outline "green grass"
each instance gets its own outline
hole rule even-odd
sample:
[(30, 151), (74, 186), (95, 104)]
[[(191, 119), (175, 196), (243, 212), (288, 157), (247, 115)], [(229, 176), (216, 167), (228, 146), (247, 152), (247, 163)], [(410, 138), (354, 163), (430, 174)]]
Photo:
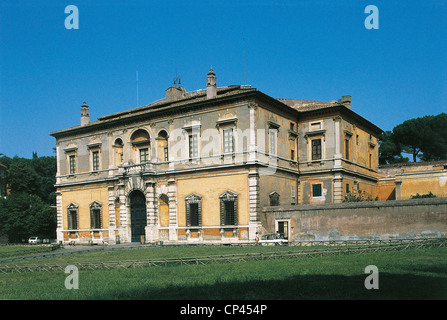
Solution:
[[(294, 259), (284, 259), (226, 263), (207, 265), (174, 265), (166, 267), (147, 267), (143, 268), (84, 271), (79, 271), (79, 290), (67, 290), (64, 285), (67, 275), (62, 271), (0, 274), (0, 299), (152, 299), (156, 300), (171, 299), (215, 300), (228, 299), (240, 300), (247, 299), (276, 299), (285, 300), (308, 299), (447, 299), (447, 248), (414, 249), (401, 251)], [(283, 250), (290, 250), (290, 248), (228, 247), (193, 247), (187, 248), (173, 247), (117, 251), (103, 251), (78, 254), (66, 257), (50, 258), (28, 261), (28, 263), (38, 263), (88, 261), (104, 261), (204, 255)], [(377, 265), (379, 272), (379, 290), (367, 290), (363, 284), (367, 276), (364, 272), (367, 265)]]
[(23, 256), (41, 253), (50, 252), (52, 251), (52, 247), (49, 245), (9, 245), (3, 246), (4, 245), (0, 246), (0, 259), (11, 257)]

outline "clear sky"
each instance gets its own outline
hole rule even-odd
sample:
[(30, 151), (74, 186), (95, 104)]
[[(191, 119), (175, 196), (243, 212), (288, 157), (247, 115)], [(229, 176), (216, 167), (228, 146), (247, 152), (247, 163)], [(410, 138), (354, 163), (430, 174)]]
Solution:
[[(80, 121), (80, 108), (84, 99), (90, 107), (91, 120), (104, 115), (137, 107), (136, 71), (138, 71), (138, 105), (148, 104), (165, 96), (165, 91), (172, 83), (177, 71), (186, 90), (191, 91), (206, 88), (206, 75), (211, 65), (216, 73), (218, 86), (248, 84), (275, 98), (289, 98), (331, 101), (346, 95), (352, 95), (352, 109), (384, 130), (388, 130), (407, 119), (447, 111), (447, 0), (407, 1), (346, 0), (280, 1), (255, 0), (159, 1), (97, 1), (54, 0), (48, 1), (0, 0), (0, 152), (8, 156), (32, 157), (32, 152), (37, 152), (39, 156), (54, 155), (55, 139), (49, 136), (51, 132), (78, 125)], [(79, 12), (79, 29), (65, 29), (65, 19), (70, 15), (64, 11), (67, 5), (76, 5)], [(379, 11), (379, 29), (366, 29), (364, 23), (369, 14), (364, 12), (367, 5), (375, 5)]]

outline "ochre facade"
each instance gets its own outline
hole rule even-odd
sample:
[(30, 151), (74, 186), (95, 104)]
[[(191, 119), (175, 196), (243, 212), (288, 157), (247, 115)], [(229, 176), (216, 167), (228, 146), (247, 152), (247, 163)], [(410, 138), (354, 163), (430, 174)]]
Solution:
[[(378, 172), (378, 139), (381, 129), (351, 110), (351, 96), (328, 102), (291, 99), (275, 99), (249, 86), (217, 87), (214, 71), (209, 70), (206, 89), (188, 92), (184, 88), (174, 85), (166, 90), (166, 97), (148, 105), (90, 120), (87, 103), (81, 106), (81, 125), (53, 132), (52, 136), (56, 138), (57, 168), (57, 235), (59, 241), (86, 243), (146, 241), (144, 242), (251, 242), (263, 228), (260, 217), (263, 206), (341, 203), (347, 194), (363, 191), (374, 197), (386, 197), (385, 183)], [(294, 221), (282, 220), (276, 222), (276, 226), (285, 237), (291, 234)], [(403, 181), (400, 189), (405, 190)]]
[(390, 165), (384, 165), (379, 170), (380, 177), (378, 184), (379, 200), (405, 200), (420, 196), (431, 194), (436, 197), (447, 197), (447, 160), (439, 161), (415, 163), (405, 163)]

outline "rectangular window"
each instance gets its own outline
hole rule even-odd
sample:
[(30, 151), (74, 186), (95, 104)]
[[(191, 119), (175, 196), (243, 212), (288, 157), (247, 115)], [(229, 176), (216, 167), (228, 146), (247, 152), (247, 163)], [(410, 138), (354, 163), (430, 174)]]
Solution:
[(321, 197), (322, 195), (322, 185), (320, 184), (313, 184), (312, 187), (312, 197)]
[(101, 210), (99, 209), (91, 209), (91, 228), (94, 229), (100, 229), (101, 227)]
[(292, 149), (291, 152), (291, 160), (295, 160), (295, 150)]
[(232, 153), (234, 152), (233, 133), (233, 129), (224, 129), (223, 132), (223, 152), (226, 153)]
[(163, 157), (165, 162), (169, 161), (168, 148), (169, 147), (164, 147), (163, 152), (164, 150), (164, 157)]
[(345, 141), (345, 159), (350, 160), (350, 141), (351, 140), (347, 139)]
[(315, 139), (313, 140), (312, 141), (312, 160), (319, 160), (322, 158), (321, 151), (321, 139)]
[(189, 203), (190, 225), (191, 226), (199, 226), (199, 204), (197, 203)]
[(92, 170), (95, 171), (99, 170), (100, 169), (99, 162), (99, 151), (93, 151), (92, 154)]
[(290, 129), (291, 131), (295, 131), (295, 124), (291, 122), (290, 125)]
[(76, 157), (75, 155), (71, 155), (70, 157), (69, 155), (69, 170), (70, 174), (72, 174), (76, 173)]
[(295, 205), (296, 203), (296, 192), (295, 185), (292, 185), (291, 188), (291, 205)]
[(140, 159), (140, 163), (144, 163), (149, 161), (149, 149), (147, 148), (141, 148), (143, 149), (139, 149)]
[(314, 122), (316, 123), (311, 123), (310, 125), (310, 129), (313, 130), (320, 130), (321, 128), (321, 122)]
[(372, 168), (372, 154), (369, 154), (369, 168)]
[(227, 225), (235, 225), (235, 206), (234, 201), (224, 201), (225, 216), (224, 220), (224, 224)]
[(275, 129), (269, 129), (269, 154), (272, 155), (276, 155), (276, 140), (277, 130)]
[(68, 213), (68, 228), (69, 230), (73, 230), (78, 229), (77, 224), (77, 210), (69, 210)]
[(189, 158), (197, 158), (198, 156), (198, 135), (196, 134), (192, 134), (190, 135), (189, 136)]

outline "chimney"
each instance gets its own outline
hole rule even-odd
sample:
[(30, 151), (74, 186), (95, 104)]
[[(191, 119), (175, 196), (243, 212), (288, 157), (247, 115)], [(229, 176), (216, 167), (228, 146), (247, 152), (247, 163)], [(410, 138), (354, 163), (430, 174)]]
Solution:
[(209, 72), (208, 72), (206, 92), (207, 94), (207, 99), (214, 98), (217, 96), (217, 92), (216, 79), (215, 74), (212, 68), (213, 67), (211, 67)]
[(81, 126), (87, 125), (90, 121), (89, 108), (85, 101), (81, 107)]
[(185, 97), (186, 93), (186, 91), (183, 87), (179, 86), (170, 86), (166, 91), (166, 99), (169, 100), (177, 100), (182, 98)]
[(342, 96), (337, 102), (340, 104), (343, 104), (344, 105), (350, 109), (351, 109), (351, 107), (352, 97), (349, 95), (344, 95), (346, 96)]

